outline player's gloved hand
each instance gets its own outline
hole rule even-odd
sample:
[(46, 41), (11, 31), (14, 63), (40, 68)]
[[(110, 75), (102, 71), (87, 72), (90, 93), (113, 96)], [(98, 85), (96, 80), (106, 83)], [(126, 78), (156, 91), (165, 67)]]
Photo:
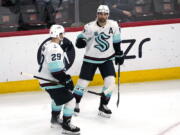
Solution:
[(66, 79), (65, 85), (66, 89), (71, 90), (75, 89), (74, 88), (74, 84), (72, 80), (70, 74), (69, 76), (67, 73), (66, 77), (65, 81)]
[(76, 47), (79, 48), (85, 48), (87, 43), (86, 44), (86, 39), (84, 38), (77, 38), (76, 43)]
[(118, 65), (122, 65), (124, 62), (124, 56), (123, 51), (118, 51), (120, 52), (116, 52), (115, 57), (115, 64)]

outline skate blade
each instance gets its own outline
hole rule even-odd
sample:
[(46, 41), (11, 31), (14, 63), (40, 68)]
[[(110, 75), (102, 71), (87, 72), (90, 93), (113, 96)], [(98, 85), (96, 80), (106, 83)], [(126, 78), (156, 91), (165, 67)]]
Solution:
[(110, 118), (111, 116), (111, 114), (107, 114), (101, 111), (99, 111), (98, 115), (105, 118)]
[(80, 135), (80, 131), (78, 132), (74, 132), (68, 131), (63, 129), (62, 134), (69, 135)]

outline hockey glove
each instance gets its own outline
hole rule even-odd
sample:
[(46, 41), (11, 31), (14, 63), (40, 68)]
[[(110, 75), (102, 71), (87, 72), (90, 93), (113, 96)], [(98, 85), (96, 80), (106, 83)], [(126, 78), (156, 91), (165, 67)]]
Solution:
[(76, 41), (76, 47), (79, 48), (85, 48), (86, 46), (86, 39), (84, 38), (78, 38)]
[(118, 65), (122, 65), (124, 62), (124, 56), (123, 51), (118, 51), (120, 52), (116, 52), (115, 57), (115, 64)]
[(66, 80), (65, 85), (66, 89), (71, 90), (71, 92), (74, 88), (74, 84), (72, 80), (70, 75), (67, 74), (66, 76)]
[(53, 77), (57, 79), (58, 81), (59, 79), (59, 83), (63, 85), (69, 90), (73, 90), (74, 86), (74, 85), (71, 79), (71, 76), (67, 74), (63, 71), (59, 72), (51, 73)]

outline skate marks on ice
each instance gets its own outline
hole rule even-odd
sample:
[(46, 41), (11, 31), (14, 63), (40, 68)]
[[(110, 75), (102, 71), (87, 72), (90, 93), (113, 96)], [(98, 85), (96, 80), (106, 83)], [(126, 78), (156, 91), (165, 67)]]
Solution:
[[(113, 135), (174, 135), (180, 135), (180, 127), (179, 123), (180, 119), (180, 80), (175, 80), (171, 81), (151, 82), (144, 83), (126, 84), (120, 85), (120, 101), (119, 108), (116, 107), (117, 95), (114, 91), (112, 98), (108, 106), (112, 111), (112, 115), (110, 119), (100, 117), (98, 114), (99, 100), (100, 102), (99, 96), (94, 95), (90, 94), (85, 94), (80, 105), (81, 112), (78, 117), (73, 117), (72, 123), (80, 127), (81, 129), (81, 135), (97, 135), (101, 134), (106, 135), (112, 134)], [(43, 92), (30, 92), (28, 93), (24, 93), (6, 94), (0, 95), (0, 134), (5, 135), (42, 135), (61, 135), (62, 129), (54, 129), (50, 128), (50, 105), (51, 101), (47, 93)], [(102, 87), (90, 87), (89, 90), (93, 89), (91, 90), (97, 89), (99, 93)]]
[(170, 126), (163, 131), (158, 134), (159, 135), (179, 135), (180, 133), (180, 122), (178, 122)]

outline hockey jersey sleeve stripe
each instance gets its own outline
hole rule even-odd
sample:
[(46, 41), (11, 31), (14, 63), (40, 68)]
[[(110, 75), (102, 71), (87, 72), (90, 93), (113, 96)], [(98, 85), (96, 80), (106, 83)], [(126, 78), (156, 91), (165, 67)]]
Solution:
[(121, 41), (120, 34), (115, 34), (117, 35), (113, 35), (113, 43), (119, 43)]
[(86, 38), (82, 33), (78, 35), (77, 38), (82, 38), (86, 39)]

